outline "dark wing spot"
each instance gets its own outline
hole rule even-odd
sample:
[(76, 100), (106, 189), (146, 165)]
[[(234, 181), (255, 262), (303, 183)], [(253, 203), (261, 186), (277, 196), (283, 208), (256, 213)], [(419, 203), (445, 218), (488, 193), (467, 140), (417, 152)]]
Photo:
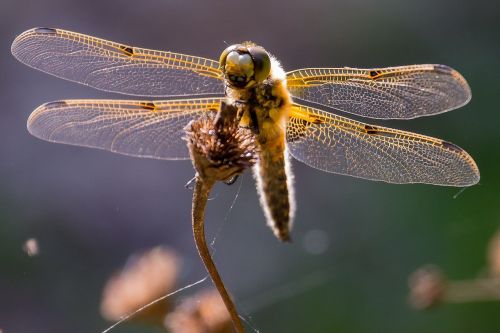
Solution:
[(324, 120), (320, 118), (320, 117), (316, 115), (310, 114), (309, 116), (312, 123), (317, 124), (323, 124), (324, 122)]
[(449, 66), (437, 64), (438, 65), (434, 65), (434, 70), (439, 73), (448, 74), (452, 73), (454, 71)]
[(152, 102), (145, 102), (140, 104), (142, 108), (147, 110), (154, 111), (156, 108), (155, 104)]
[(372, 79), (380, 75), (381, 75), (381, 71), (380, 71), (373, 70), (369, 72), (369, 75)]
[(452, 143), (446, 141), (442, 141), (441, 143), (443, 147), (444, 148), (460, 153), (464, 152), (463, 151), (460, 147)]
[(377, 127), (369, 125), (365, 125), (365, 127), (364, 128), (367, 134), (372, 134), (370, 135), (376, 134), (380, 134), (380, 132)]
[(38, 27), (33, 29), (35, 33), (46, 34), (56, 34), (57, 32), (57, 30), (52, 28), (40, 27)]
[(126, 55), (131, 56), (134, 54), (134, 51), (132, 47), (126, 46), (120, 46), (120, 48)]
[(61, 108), (66, 107), (68, 106), (67, 102), (63, 101), (55, 101), (51, 102), (48, 102), (44, 104), (43, 103), (43, 107), (47, 109), (50, 108)]

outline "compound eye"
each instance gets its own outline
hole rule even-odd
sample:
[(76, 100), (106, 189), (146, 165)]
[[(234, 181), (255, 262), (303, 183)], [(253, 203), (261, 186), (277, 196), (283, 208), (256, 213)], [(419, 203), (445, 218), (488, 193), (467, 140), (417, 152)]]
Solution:
[(225, 66), (230, 69), (233, 67), (240, 67), (249, 69), (253, 69), (253, 62), (252, 58), (249, 54), (245, 53), (241, 54), (239, 52), (235, 51), (230, 51), (226, 59), (226, 63)]
[(248, 88), (256, 83), (260, 83), (267, 79), (271, 70), (271, 60), (269, 55), (262, 47), (252, 44), (254, 45), (235, 44), (225, 49), (220, 56), (220, 66), (226, 78), (232, 86), (240, 88)]
[(224, 72), (226, 73), (226, 77), (230, 80), (232, 84), (238, 87), (244, 87), (253, 79), (254, 75), (254, 65), (252, 57), (247, 53), (241, 53), (237, 51), (230, 51), (227, 55), (224, 66)]
[(258, 82), (262, 82), (269, 76), (271, 68), (271, 62), (269, 54), (260, 46), (253, 46), (248, 48), (248, 52), (249, 52), (253, 60), (255, 80)]

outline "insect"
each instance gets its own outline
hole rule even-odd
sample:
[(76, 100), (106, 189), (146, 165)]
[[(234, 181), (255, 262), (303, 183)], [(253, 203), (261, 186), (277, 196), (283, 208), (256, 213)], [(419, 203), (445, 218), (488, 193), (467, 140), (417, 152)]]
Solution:
[(364, 117), (380, 119), (409, 119), (441, 113), (464, 106), (471, 98), (470, 88), (464, 78), (449, 66), (431, 64), (369, 69), (343, 68), (309, 68), (285, 72), (278, 61), (261, 47), (249, 42), (228, 47), (217, 61), (194, 56), (134, 47), (60, 29), (34, 28), (17, 37), (12, 46), (13, 55), (25, 64), (58, 77), (106, 91), (153, 98), (168, 97), (164, 100), (66, 100), (47, 103), (37, 108), (28, 118), (28, 130), (35, 136), (48, 141), (99, 148), (132, 156), (171, 160), (189, 159), (184, 137), (184, 128), (190, 121), (210, 112), (217, 112), (224, 100), (237, 108), (235, 116), (240, 126), (251, 128), (259, 147), (259, 159), (254, 169), (267, 219), (278, 238), (287, 241), (294, 210), (292, 175), (288, 155), (310, 166), (324, 171), (392, 183), (422, 183), (453, 186), (469, 186), (479, 182), (479, 170), (471, 156), (455, 144), (432, 137), (360, 122), (335, 113), (338, 111)]

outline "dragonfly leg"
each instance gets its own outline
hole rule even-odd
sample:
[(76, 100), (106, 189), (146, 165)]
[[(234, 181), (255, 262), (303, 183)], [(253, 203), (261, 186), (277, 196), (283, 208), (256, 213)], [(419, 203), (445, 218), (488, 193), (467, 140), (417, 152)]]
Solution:
[(218, 133), (223, 131), (224, 127), (233, 122), (237, 121), (239, 113), (239, 109), (236, 105), (229, 104), (225, 101), (222, 101), (220, 107), (219, 111), (217, 113), (214, 123), (214, 127)]
[(251, 122), (251, 128), (254, 134), (258, 135), (260, 131), (259, 130), (259, 126), (257, 116), (257, 114), (254, 108), (251, 108), (249, 111)]

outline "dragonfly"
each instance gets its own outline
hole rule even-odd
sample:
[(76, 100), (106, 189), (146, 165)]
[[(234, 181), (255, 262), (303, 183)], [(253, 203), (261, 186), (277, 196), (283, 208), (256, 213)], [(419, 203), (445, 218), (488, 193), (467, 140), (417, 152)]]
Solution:
[(237, 107), (236, 117), (240, 126), (252, 129), (259, 146), (259, 160), (254, 168), (262, 203), (268, 223), (280, 240), (287, 240), (295, 208), (293, 182), (289, 156), (314, 168), (328, 172), (397, 184), (416, 183), (463, 187), (475, 185), (480, 179), (479, 169), (470, 155), (457, 145), (437, 138), (362, 122), (346, 117), (344, 113), (375, 119), (410, 119), (438, 114), (458, 108), (468, 103), (472, 92), (460, 73), (446, 65), (428, 64), (378, 68), (307, 68), (285, 72), (277, 59), (261, 47), (249, 42), (230, 46), (223, 51), (219, 61), (190, 55), (131, 46), (61, 29), (33, 28), (19, 35), (12, 44), (12, 54), (24, 64), (55, 76), (105, 91), (137, 96), (149, 99), (116, 100), (79, 99), (55, 101), (40, 105), (28, 118), (28, 131), (35, 136), (48, 141), (103, 149), (131, 156), (169, 160), (190, 159), (184, 139), (184, 129), (189, 122), (206, 114), (218, 112), (222, 103), (227, 102)]

